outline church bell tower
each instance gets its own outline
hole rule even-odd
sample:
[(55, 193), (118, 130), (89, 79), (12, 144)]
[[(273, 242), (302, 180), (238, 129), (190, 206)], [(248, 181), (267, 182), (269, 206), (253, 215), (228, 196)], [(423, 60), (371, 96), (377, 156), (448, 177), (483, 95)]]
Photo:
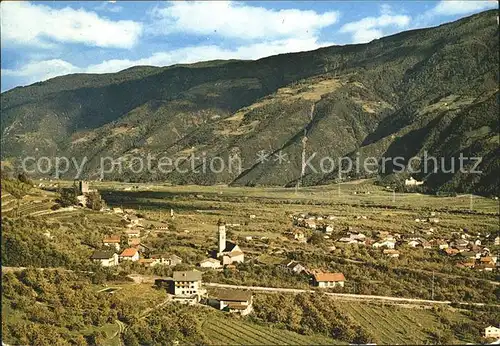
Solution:
[(218, 224), (218, 228), (219, 244), (218, 251), (219, 255), (221, 253), (225, 250), (226, 246), (226, 226), (224, 222), (220, 220), (219, 220), (217, 226)]

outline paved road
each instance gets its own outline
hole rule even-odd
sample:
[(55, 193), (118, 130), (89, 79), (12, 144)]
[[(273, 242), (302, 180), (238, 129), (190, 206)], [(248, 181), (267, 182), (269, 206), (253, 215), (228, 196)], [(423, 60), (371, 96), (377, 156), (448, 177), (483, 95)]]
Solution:
[[(414, 298), (408, 298), (387, 296), (367, 295), (340, 293), (333, 293), (323, 292), (327, 295), (339, 299), (348, 300), (381, 301), (400, 303), (427, 304), (435, 304), (448, 305), (454, 303), (451, 301), (446, 301), (430, 300)], [(300, 293), (310, 293), (319, 292), (316, 290), (299, 289), (287, 288), (266, 287), (260, 286), (251, 286), (235, 285), (215, 283), (203, 283), (207, 287), (214, 287), (238, 289), (246, 289), (254, 291), (267, 292)], [(154, 282), (154, 279), (159, 278), (159, 277), (136, 274), (128, 275), (137, 283)], [(500, 307), (498, 304), (474, 303), (458, 302), (463, 305), (486, 306), (484, 305)], [(2, 272), (17, 271), (27, 269), (22, 267), (2, 267)], [(61, 269), (59, 268), (39, 268), (48, 270)], [(71, 270), (67, 270), (66, 271), (71, 272)]]
[[(451, 301), (442, 301), (411, 298), (394, 297), (388, 296), (366, 295), (355, 294), (335, 293), (331, 293), (323, 292), (327, 295), (338, 299), (351, 300), (378, 301), (383, 301), (401, 303), (428, 304), (437, 304), (448, 305), (452, 303)], [(254, 291), (269, 292), (298, 293), (312, 293), (319, 292), (316, 290), (297, 289), (287, 288), (263, 287), (259, 286), (247, 286), (211, 283), (204, 283), (205, 286), (210, 287), (215, 287), (237, 289), (246, 289)], [(459, 304), (481, 306), (489, 305), (500, 306), (500, 305), (480, 303), (461, 303)]]

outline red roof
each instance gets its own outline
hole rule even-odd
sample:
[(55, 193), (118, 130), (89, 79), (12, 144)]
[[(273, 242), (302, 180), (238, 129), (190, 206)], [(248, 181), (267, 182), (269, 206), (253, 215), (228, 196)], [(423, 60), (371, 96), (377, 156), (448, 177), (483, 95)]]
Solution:
[(480, 258), (480, 262), (485, 262), (490, 263), (488, 262), (493, 262), (492, 258), (489, 256), (488, 257), (484, 257)]
[(123, 257), (132, 257), (137, 253), (137, 249), (133, 248), (127, 248), (122, 252), (120, 256)]
[(343, 273), (318, 273), (314, 274), (314, 277), (317, 282), (334, 282), (345, 281), (345, 278)]
[(118, 235), (112, 235), (108, 237), (103, 239), (103, 243), (120, 243), (120, 236)]

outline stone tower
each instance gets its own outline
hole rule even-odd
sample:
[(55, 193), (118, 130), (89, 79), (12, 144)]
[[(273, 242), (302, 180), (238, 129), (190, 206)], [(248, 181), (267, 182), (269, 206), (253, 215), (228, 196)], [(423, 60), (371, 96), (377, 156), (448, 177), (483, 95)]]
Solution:
[(88, 181), (80, 181), (79, 184), (79, 191), (81, 195), (85, 194), (90, 192), (89, 183)]
[(218, 224), (218, 228), (219, 244), (218, 251), (219, 255), (221, 253), (225, 250), (226, 246), (226, 226), (224, 222), (220, 220), (219, 220), (217, 226)]

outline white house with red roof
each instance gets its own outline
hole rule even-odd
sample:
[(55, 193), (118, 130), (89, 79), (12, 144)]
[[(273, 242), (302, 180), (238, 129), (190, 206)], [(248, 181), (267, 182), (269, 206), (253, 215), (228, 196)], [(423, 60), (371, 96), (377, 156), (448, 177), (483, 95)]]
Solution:
[(321, 273), (317, 273), (313, 274), (313, 285), (317, 287), (323, 288), (338, 287), (336, 286), (344, 287), (345, 278), (343, 273), (325, 273), (319, 272)]
[(133, 262), (138, 261), (140, 257), (139, 252), (136, 248), (126, 248), (120, 255), (120, 260), (125, 261), (123, 260), (128, 260)]

